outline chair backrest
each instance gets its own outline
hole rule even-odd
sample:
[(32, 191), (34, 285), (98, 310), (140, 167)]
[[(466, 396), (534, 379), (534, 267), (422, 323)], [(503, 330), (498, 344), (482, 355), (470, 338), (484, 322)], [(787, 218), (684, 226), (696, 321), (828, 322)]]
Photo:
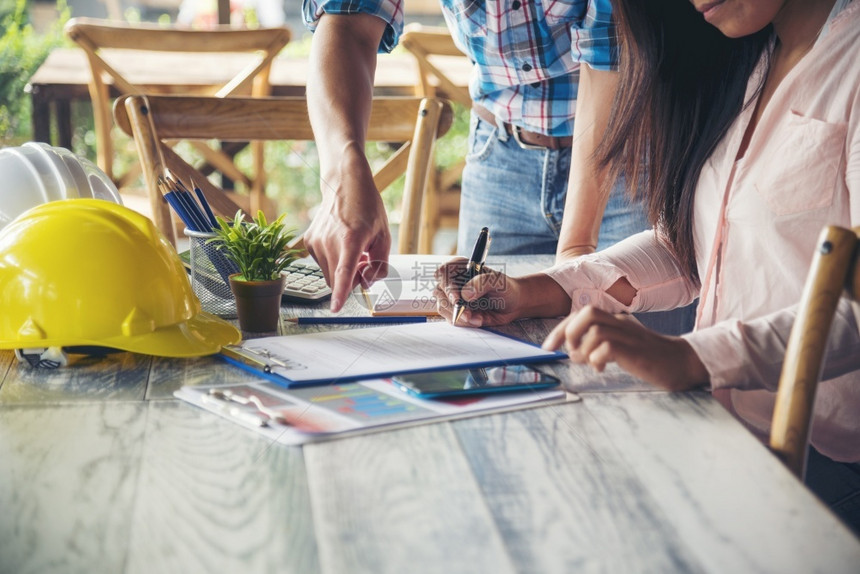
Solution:
[[(305, 98), (225, 98), (182, 96), (125, 96), (117, 101), (114, 112), (117, 123), (123, 131), (133, 136), (138, 150), (157, 227), (175, 244), (175, 236), (167, 206), (158, 187), (158, 178), (167, 168), (187, 185), (192, 179), (203, 191), (217, 213), (229, 218), (235, 214), (238, 206), (164, 142), (174, 139), (220, 139), (225, 141), (314, 140)], [(416, 253), (421, 209), (435, 141), (447, 132), (452, 122), (452, 110), (446, 101), (433, 98), (374, 98), (366, 140), (402, 144), (373, 175), (378, 190), (383, 191), (405, 173), (405, 178), (398, 248), (400, 253)]]
[[(416, 94), (424, 97), (435, 96), (443, 96), (468, 109), (471, 108), (472, 102), (467, 86), (455, 81), (438, 66), (438, 58), (459, 58), (466, 61), (466, 57), (455, 44), (449, 30), (443, 27), (429, 27), (418, 24), (410, 24), (405, 27), (399, 43), (414, 56), (418, 69), (418, 81), (416, 85)], [(433, 174), (424, 207), (421, 223), (422, 227), (420, 252), (431, 252), (433, 238), (440, 227), (445, 226), (457, 227), (459, 218), (459, 185), (465, 163), (464, 159), (445, 169), (440, 169)]]
[[(165, 93), (191, 93), (189, 87), (178, 88), (167, 85), (143, 85), (135, 83), (122, 68), (120, 54), (131, 55), (139, 61), (143, 57), (142, 52), (155, 52), (181, 54), (236, 55), (242, 57), (242, 67), (234, 77), (225, 79), (224, 84), (198, 87), (193, 93), (223, 97), (239, 95), (267, 96), (271, 90), (269, 79), (272, 61), (290, 40), (290, 32), (288, 28), (237, 29), (226, 27), (202, 30), (142, 23), (132, 25), (125, 23), (88, 18), (74, 18), (65, 25), (65, 33), (85, 51), (91, 70), (89, 89), (92, 102), (97, 143), (97, 164), (121, 187), (127, 184), (132, 174), (120, 177), (114, 173), (114, 150), (111, 135), (112, 122), (111, 109), (111, 87), (120, 94)], [(201, 144), (198, 149), (209, 163), (234, 181), (241, 181), (251, 190), (253, 206), (262, 204), (263, 173), (263, 146), (252, 147), (254, 173), (252, 178), (237, 169), (228, 155)], [(182, 74), (193, 75), (193, 70), (185, 70)]]
[(464, 54), (456, 45), (448, 29), (443, 27), (429, 27), (418, 24), (410, 24), (405, 27), (400, 39), (400, 44), (415, 57), (419, 70), (419, 96), (430, 96), (441, 95), (468, 108), (472, 103), (468, 87), (459, 85), (442, 71), (434, 62), (435, 57), (450, 57), (465, 58)]
[(789, 339), (777, 394), (770, 435), (770, 447), (795, 475), (803, 479), (816, 389), (821, 373), (828, 336), (835, 311), (841, 297), (847, 296), (856, 301), (860, 292), (860, 268), (858, 264), (860, 227), (853, 230), (830, 225), (822, 231), (806, 282)]

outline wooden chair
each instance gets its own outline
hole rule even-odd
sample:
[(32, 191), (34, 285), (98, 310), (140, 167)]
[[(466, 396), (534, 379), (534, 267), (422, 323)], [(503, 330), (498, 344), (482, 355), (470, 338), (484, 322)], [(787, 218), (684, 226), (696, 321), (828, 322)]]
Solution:
[(770, 447), (796, 476), (803, 479), (816, 389), (821, 373), (827, 340), (833, 317), (840, 298), (845, 294), (856, 302), (860, 296), (860, 267), (857, 262), (860, 257), (860, 226), (852, 230), (835, 226), (828, 226), (822, 231), (797, 312), (797, 316), (790, 335), (776, 398), (770, 437)]
[[(175, 244), (175, 237), (167, 206), (158, 187), (157, 179), (167, 168), (187, 184), (192, 180), (202, 189), (217, 214), (232, 218), (238, 207), (219, 189), (178, 155), (166, 142), (173, 139), (218, 139), (226, 141), (313, 140), (305, 98), (227, 98), (176, 96), (125, 96), (117, 101), (114, 109), (115, 119), (122, 130), (133, 136), (138, 150), (157, 227)], [(435, 141), (449, 130), (452, 120), (451, 104), (435, 98), (375, 98), (366, 140), (404, 144), (373, 174), (376, 185), (381, 192), (405, 173), (405, 180), (398, 248), (400, 253), (416, 253), (419, 241), (421, 209)]]
[[(65, 33), (85, 51), (91, 68), (89, 88), (94, 114), (98, 164), (122, 189), (140, 174), (135, 170), (120, 176), (114, 170), (114, 143), (112, 138), (111, 89), (121, 94), (164, 93), (164, 88), (137, 83), (123, 74), (116, 57), (119, 51), (138, 53), (142, 59), (146, 52), (157, 52), (207, 55), (215, 66), (228, 54), (242, 57), (241, 71), (220, 85), (201, 85), (193, 91), (194, 95), (213, 95), (217, 97), (244, 95), (260, 97), (269, 95), (271, 90), (269, 79), (272, 61), (290, 40), (290, 32), (287, 28), (235, 29), (224, 27), (208, 30), (197, 30), (148, 24), (131, 24), (88, 18), (74, 18), (65, 25)], [(232, 157), (243, 144), (228, 150), (216, 149), (197, 141), (194, 146), (209, 164), (233, 181), (241, 181), (249, 190), (251, 210), (255, 211), (265, 205), (263, 194), (264, 185), (263, 148), (260, 142), (251, 147), (253, 174), (249, 176), (237, 168)], [(186, 86), (181, 89), (188, 94), (190, 89)], [(193, 77), (193, 70), (188, 70), (188, 75)]]
[[(406, 26), (400, 40), (400, 44), (415, 57), (420, 72), (415, 94), (426, 97), (440, 95), (445, 97), (468, 110), (473, 104), (467, 87), (457, 84), (441, 70), (434, 62), (437, 58), (446, 58), (457, 57), (466, 59), (464, 55), (456, 46), (447, 28), (421, 26), (420, 24), (411, 24)], [(463, 159), (448, 169), (434, 171), (429, 186), (422, 217), (423, 241), (420, 247), (422, 252), (431, 252), (433, 238), (441, 227), (457, 227), (459, 219), (459, 201), (460, 181), (465, 163)]]

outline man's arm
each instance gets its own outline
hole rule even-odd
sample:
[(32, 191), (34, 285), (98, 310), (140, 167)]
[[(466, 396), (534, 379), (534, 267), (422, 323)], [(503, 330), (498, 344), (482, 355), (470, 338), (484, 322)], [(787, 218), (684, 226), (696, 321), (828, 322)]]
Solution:
[(391, 240), (385, 208), (372, 179), (372, 172), (365, 155), (366, 132), (370, 115), (377, 50), (386, 25), (382, 19), (368, 14), (340, 15), (326, 14), (320, 19), (312, 40), (307, 91), (308, 108), (320, 160), (322, 205), (305, 235), (305, 242), (311, 255), (317, 260), (332, 290), (331, 311), (339, 311), (350, 291), (358, 284), (361, 275), (370, 280), (387, 273), (387, 263)]
[(598, 170), (594, 157), (594, 152), (601, 140), (607, 125), (618, 81), (618, 72), (595, 70), (584, 64), (580, 67), (580, 78), (572, 147), (570, 173), (562, 225), (557, 249), (556, 260), (560, 261), (596, 251), (600, 226), (609, 194), (602, 192), (602, 184), (606, 175), (605, 170)]

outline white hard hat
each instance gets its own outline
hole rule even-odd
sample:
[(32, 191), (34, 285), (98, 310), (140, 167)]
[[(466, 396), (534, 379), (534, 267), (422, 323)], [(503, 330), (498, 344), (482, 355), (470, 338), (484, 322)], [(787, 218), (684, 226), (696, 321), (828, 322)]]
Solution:
[(0, 148), (0, 225), (1, 230), (19, 215), (33, 207), (51, 201), (76, 198), (95, 198), (122, 204), (117, 187), (103, 171), (87, 159), (77, 156), (65, 148), (55, 147), (39, 142), (28, 142), (18, 147)]

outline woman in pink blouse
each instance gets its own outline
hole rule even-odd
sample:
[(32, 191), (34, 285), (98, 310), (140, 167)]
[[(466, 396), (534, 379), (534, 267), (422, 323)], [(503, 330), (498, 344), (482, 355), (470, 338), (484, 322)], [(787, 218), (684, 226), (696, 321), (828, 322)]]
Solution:
[[(721, 402), (762, 439), (767, 435), (786, 344), (820, 230), (826, 225), (860, 226), (860, 3), (847, 0), (700, 0), (669, 2), (616, 1), (622, 39), (621, 87), (598, 160), (615, 173), (626, 170), (634, 184), (640, 181), (654, 228), (601, 252), (558, 265), (542, 273), (502, 281), (493, 271), (476, 277), (461, 290), (466, 301), (483, 297), (496, 301), (465, 312), (459, 323), (475, 326), (501, 324), (521, 317), (570, 315), (546, 338), (546, 348), (566, 347), (572, 358), (600, 370), (613, 361), (632, 374), (669, 390), (684, 390), (707, 384)], [(847, 301), (837, 311), (815, 407), (807, 483), (860, 534), (860, 317)], [(634, 312), (671, 309), (691, 302), (699, 296), (696, 331), (681, 337), (667, 337), (647, 330), (628, 315)], [(453, 303), (461, 294), (454, 281), (463, 262), (449, 264), (440, 287), (440, 296)], [(450, 305), (440, 305), (440, 311), (450, 319)]]

